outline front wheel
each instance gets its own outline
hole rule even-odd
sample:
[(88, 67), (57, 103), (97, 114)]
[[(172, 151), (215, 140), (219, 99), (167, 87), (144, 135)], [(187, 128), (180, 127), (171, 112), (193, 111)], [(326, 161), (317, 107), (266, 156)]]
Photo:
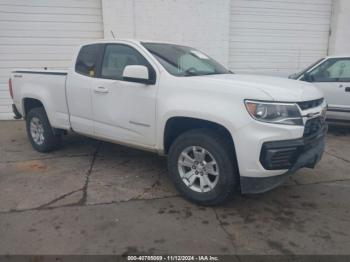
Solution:
[(229, 138), (211, 130), (203, 129), (199, 129), (186, 132), (178, 137), (170, 147), (168, 159), (168, 168), (172, 179), (179, 192), (191, 201), (205, 205), (217, 205), (229, 198), (237, 188), (238, 183), (238, 172), (235, 166), (234, 156), (234, 152), (230, 145)]
[(27, 134), (30, 141), (32, 145), (37, 151), (42, 152), (49, 152), (55, 149), (59, 146), (61, 140), (61, 136), (54, 133), (52, 128), (50, 124), (45, 111), (41, 106), (40, 108), (34, 108), (30, 110), (26, 117), (26, 124)]

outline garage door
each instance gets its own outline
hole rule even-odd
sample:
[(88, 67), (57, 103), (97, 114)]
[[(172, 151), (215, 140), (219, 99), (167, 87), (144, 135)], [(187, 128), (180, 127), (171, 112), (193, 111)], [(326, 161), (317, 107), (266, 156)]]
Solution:
[(233, 71), (285, 76), (289, 74), (297, 71), (327, 54), (332, 4), (332, 0), (231, 0), (230, 33), (230, 51), (229, 66)]
[(74, 48), (81, 43), (89, 40), (103, 37), (102, 13), (100, 0), (37, 0), (33, 1), (23, 0), (0, 0), (0, 112), (0, 119), (8, 119), (12, 118), (10, 107), (11, 102), (7, 85), (9, 73), (15, 68), (64, 68), (69, 65)]

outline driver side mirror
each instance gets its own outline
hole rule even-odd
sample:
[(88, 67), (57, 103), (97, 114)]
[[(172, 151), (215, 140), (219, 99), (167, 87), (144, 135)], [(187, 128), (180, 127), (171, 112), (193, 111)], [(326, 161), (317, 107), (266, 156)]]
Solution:
[(154, 84), (155, 82), (154, 80), (150, 78), (149, 73), (149, 71), (147, 67), (142, 65), (129, 65), (125, 67), (123, 73), (123, 80), (125, 81), (139, 83), (148, 84)]
[(315, 80), (314, 76), (310, 74), (307, 72), (306, 72), (303, 77), (302, 80), (308, 82), (314, 82)]

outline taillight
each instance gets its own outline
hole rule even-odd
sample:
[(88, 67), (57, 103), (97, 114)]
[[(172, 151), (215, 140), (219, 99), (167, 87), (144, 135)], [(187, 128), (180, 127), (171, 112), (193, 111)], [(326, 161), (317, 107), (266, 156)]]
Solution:
[(9, 87), (9, 92), (12, 99), (13, 99), (13, 95), (12, 82), (11, 78), (10, 78), (8, 83)]

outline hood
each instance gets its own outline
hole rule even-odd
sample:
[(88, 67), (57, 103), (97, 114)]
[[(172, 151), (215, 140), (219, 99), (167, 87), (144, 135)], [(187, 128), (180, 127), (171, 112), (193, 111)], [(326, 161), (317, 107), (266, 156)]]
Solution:
[[(233, 88), (258, 89), (267, 95), (271, 97), (271, 100), (275, 101), (284, 102), (296, 102), (312, 100), (318, 99), (323, 97), (323, 93), (315, 86), (307, 82), (299, 81), (277, 77), (264, 76), (258, 75), (230, 74), (224, 74), (220, 75), (210, 75), (200, 77), (207, 81), (212, 80), (218, 83), (219, 82), (226, 86), (229, 86)], [(252, 98), (248, 97), (245, 99), (255, 99), (253, 89), (252, 91)]]

